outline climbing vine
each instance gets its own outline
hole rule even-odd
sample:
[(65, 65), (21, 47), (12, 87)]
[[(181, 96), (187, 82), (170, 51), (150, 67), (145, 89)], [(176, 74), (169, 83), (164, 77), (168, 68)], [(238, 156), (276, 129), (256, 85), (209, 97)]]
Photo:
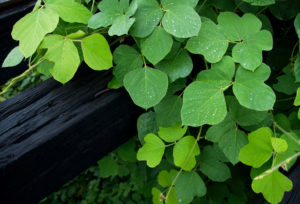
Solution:
[[(284, 193), (291, 190), (293, 185), (285, 174), (295, 162), (300, 153), (300, 110), (300, 55), (299, 50), (300, 28), (300, 5), (294, 0), (165, 0), (84, 0), (38, 0), (32, 12), (20, 19), (13, 27), (12, 36), (20, 45), (11, 51), (4, 62), (3, 67), (15, 66), (25, 58), (28, 59), (29, 69), (22, 76), (34, 69), (43, 74), (50, 75), (59, 82), (66, 83), (72, 79), (78, 68), (83, 62), (92, 69), (97, 71), (112, 69), (113, 77), (107, 87), (114, 89), (125, 87), (134, 103), (146, 111), (138, 118), (137, 125), (140, 147), (135, 158), (140, 161), (146, 161), (147, 167), (158, 169), (157, 183), (152, 186), (153, 203), (190, 203), (196, 199), (204, 203), (220, 199), (211, 195), (215, 184), (227, 181), (234, 177), (235, 168), (241, 163), (251, 167), (252, 190), (256, 193), (261, 193), (269, 203), (278, 203), (282, 200)], [(227, 203), (245, 203), (247, 200), (241, 191), (235, 191)], [(1, 95), (12, 87), (19, 77), (2, 90)]]

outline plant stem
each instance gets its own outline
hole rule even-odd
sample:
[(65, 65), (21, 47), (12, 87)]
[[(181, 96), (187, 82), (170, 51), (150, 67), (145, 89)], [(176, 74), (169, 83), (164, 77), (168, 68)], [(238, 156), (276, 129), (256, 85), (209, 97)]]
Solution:
[(94, 8), (95, 0), (92, 1), (91, 12), (93, 12)]
[(198, 133), (197, 138), (195, 141), (195, 142), (192, 147), (183, 165), (180, 170), (177, 174), (169, 188), (169, 189), (165, 198), (167, 204), (168, 198), (169, 196), (173, 186), (174, 186), (179, 176), (183, 170), (184, 167), (186, 166), (190, 159), (195, 148), (197, 143), (200, 139), (201, 134), (202, 130), (202, 127), (204, 126), (201, 126)]
[(274, 123), (273, 122), (274, 126), (287, 136), (297, 144), (300, 146), (300, 142), (294, 137), (289, 133), (286, 131), (280, 126), (275, 122)]
[(290, 60), (293, 61), (294, 55), (295, 50), (299, 43), (299, 41), (296, 41), (298, 42), (294, 45), (291, 55)]

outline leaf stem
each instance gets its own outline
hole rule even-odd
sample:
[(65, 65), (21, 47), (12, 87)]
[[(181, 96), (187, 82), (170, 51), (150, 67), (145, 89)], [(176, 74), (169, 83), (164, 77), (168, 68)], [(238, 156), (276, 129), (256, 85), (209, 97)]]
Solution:
[(299, 43), (299, 41), (297, 41), (297, 42), (294, 46), (291, 54), (290, 61), (293, 61), (294, 57), (294, 54), (295, 50)]
[(95, 0), (92, 1), (91, 12), (93, 12), (94, 8)]

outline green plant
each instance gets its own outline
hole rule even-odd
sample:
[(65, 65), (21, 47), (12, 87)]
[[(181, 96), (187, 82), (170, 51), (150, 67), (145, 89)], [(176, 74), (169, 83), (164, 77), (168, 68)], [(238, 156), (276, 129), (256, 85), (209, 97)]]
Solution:
[[(153, 203), (189, 203), (193, 201), (225, 203), (245, 203), (248, 196), (238, 196), (238, 191), (217, 182), (226, 182), (231, 177), (236, 178), (234, 172), (240, 162), (251, 167), (252, 188), (254, 192), (261, 193), (269, 203), (279, 203), (285, 192), (292, 189), (292, 182), (281, 172), (290, 168), (300, 153), (299, 131), (300, 79), (300, 56), (299, 51), (300, 23), (300, 7), (295, 0), (242, 0), (159, 0), (125, 0), (79, 1), (39, 0), (32, 12), (16, 23), (12, 33), (13, 38), (20, 41), (20, 45), (8, 57), (3, 66), (13, 65), (24, 56), (29, 59), (29, 70), (36, 68), (41, 71), (50, 73), (56, 80), (65, 83), (72, 79), (82, 60), (94, 70), (106, 70), (113, 67), (114, 79), (107, 85), (111, 88), (125, 87), (135, 104), (147, 110), (137, 119), (138, 136), (142, 146), (137, 153), (137, 159), (146, 161), (148, 166), (152, 168), (156, 167), (161, 170), (158, 175), (158, 185), (152, 186)], [(223, 193), (213, 195), (212, 188)], [(165, 162), (172, 166), (166, 171)], [(117, 45), (112, 54), (109, 45), (113, 48)], [(224, 200), (224, 194), (231, 199)], [(237, 193), (232, 196), (230, 191)]]

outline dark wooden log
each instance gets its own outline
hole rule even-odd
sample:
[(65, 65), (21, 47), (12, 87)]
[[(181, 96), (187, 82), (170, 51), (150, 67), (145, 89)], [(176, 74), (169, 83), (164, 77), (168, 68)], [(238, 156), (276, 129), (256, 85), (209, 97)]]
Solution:
[(106, 86), (111, 77), (111, 72), (95, 72), (82, 67), (75, 79), (64, 85), (50, 79), (0, 104), (0, 204), (35, 203), (48, 194), (56, 190), (63, 184), (91, 165), (134, 135), (136, 131), (136, 120), (140, 110), (132, 102), (125, 90), (107, 90)]

